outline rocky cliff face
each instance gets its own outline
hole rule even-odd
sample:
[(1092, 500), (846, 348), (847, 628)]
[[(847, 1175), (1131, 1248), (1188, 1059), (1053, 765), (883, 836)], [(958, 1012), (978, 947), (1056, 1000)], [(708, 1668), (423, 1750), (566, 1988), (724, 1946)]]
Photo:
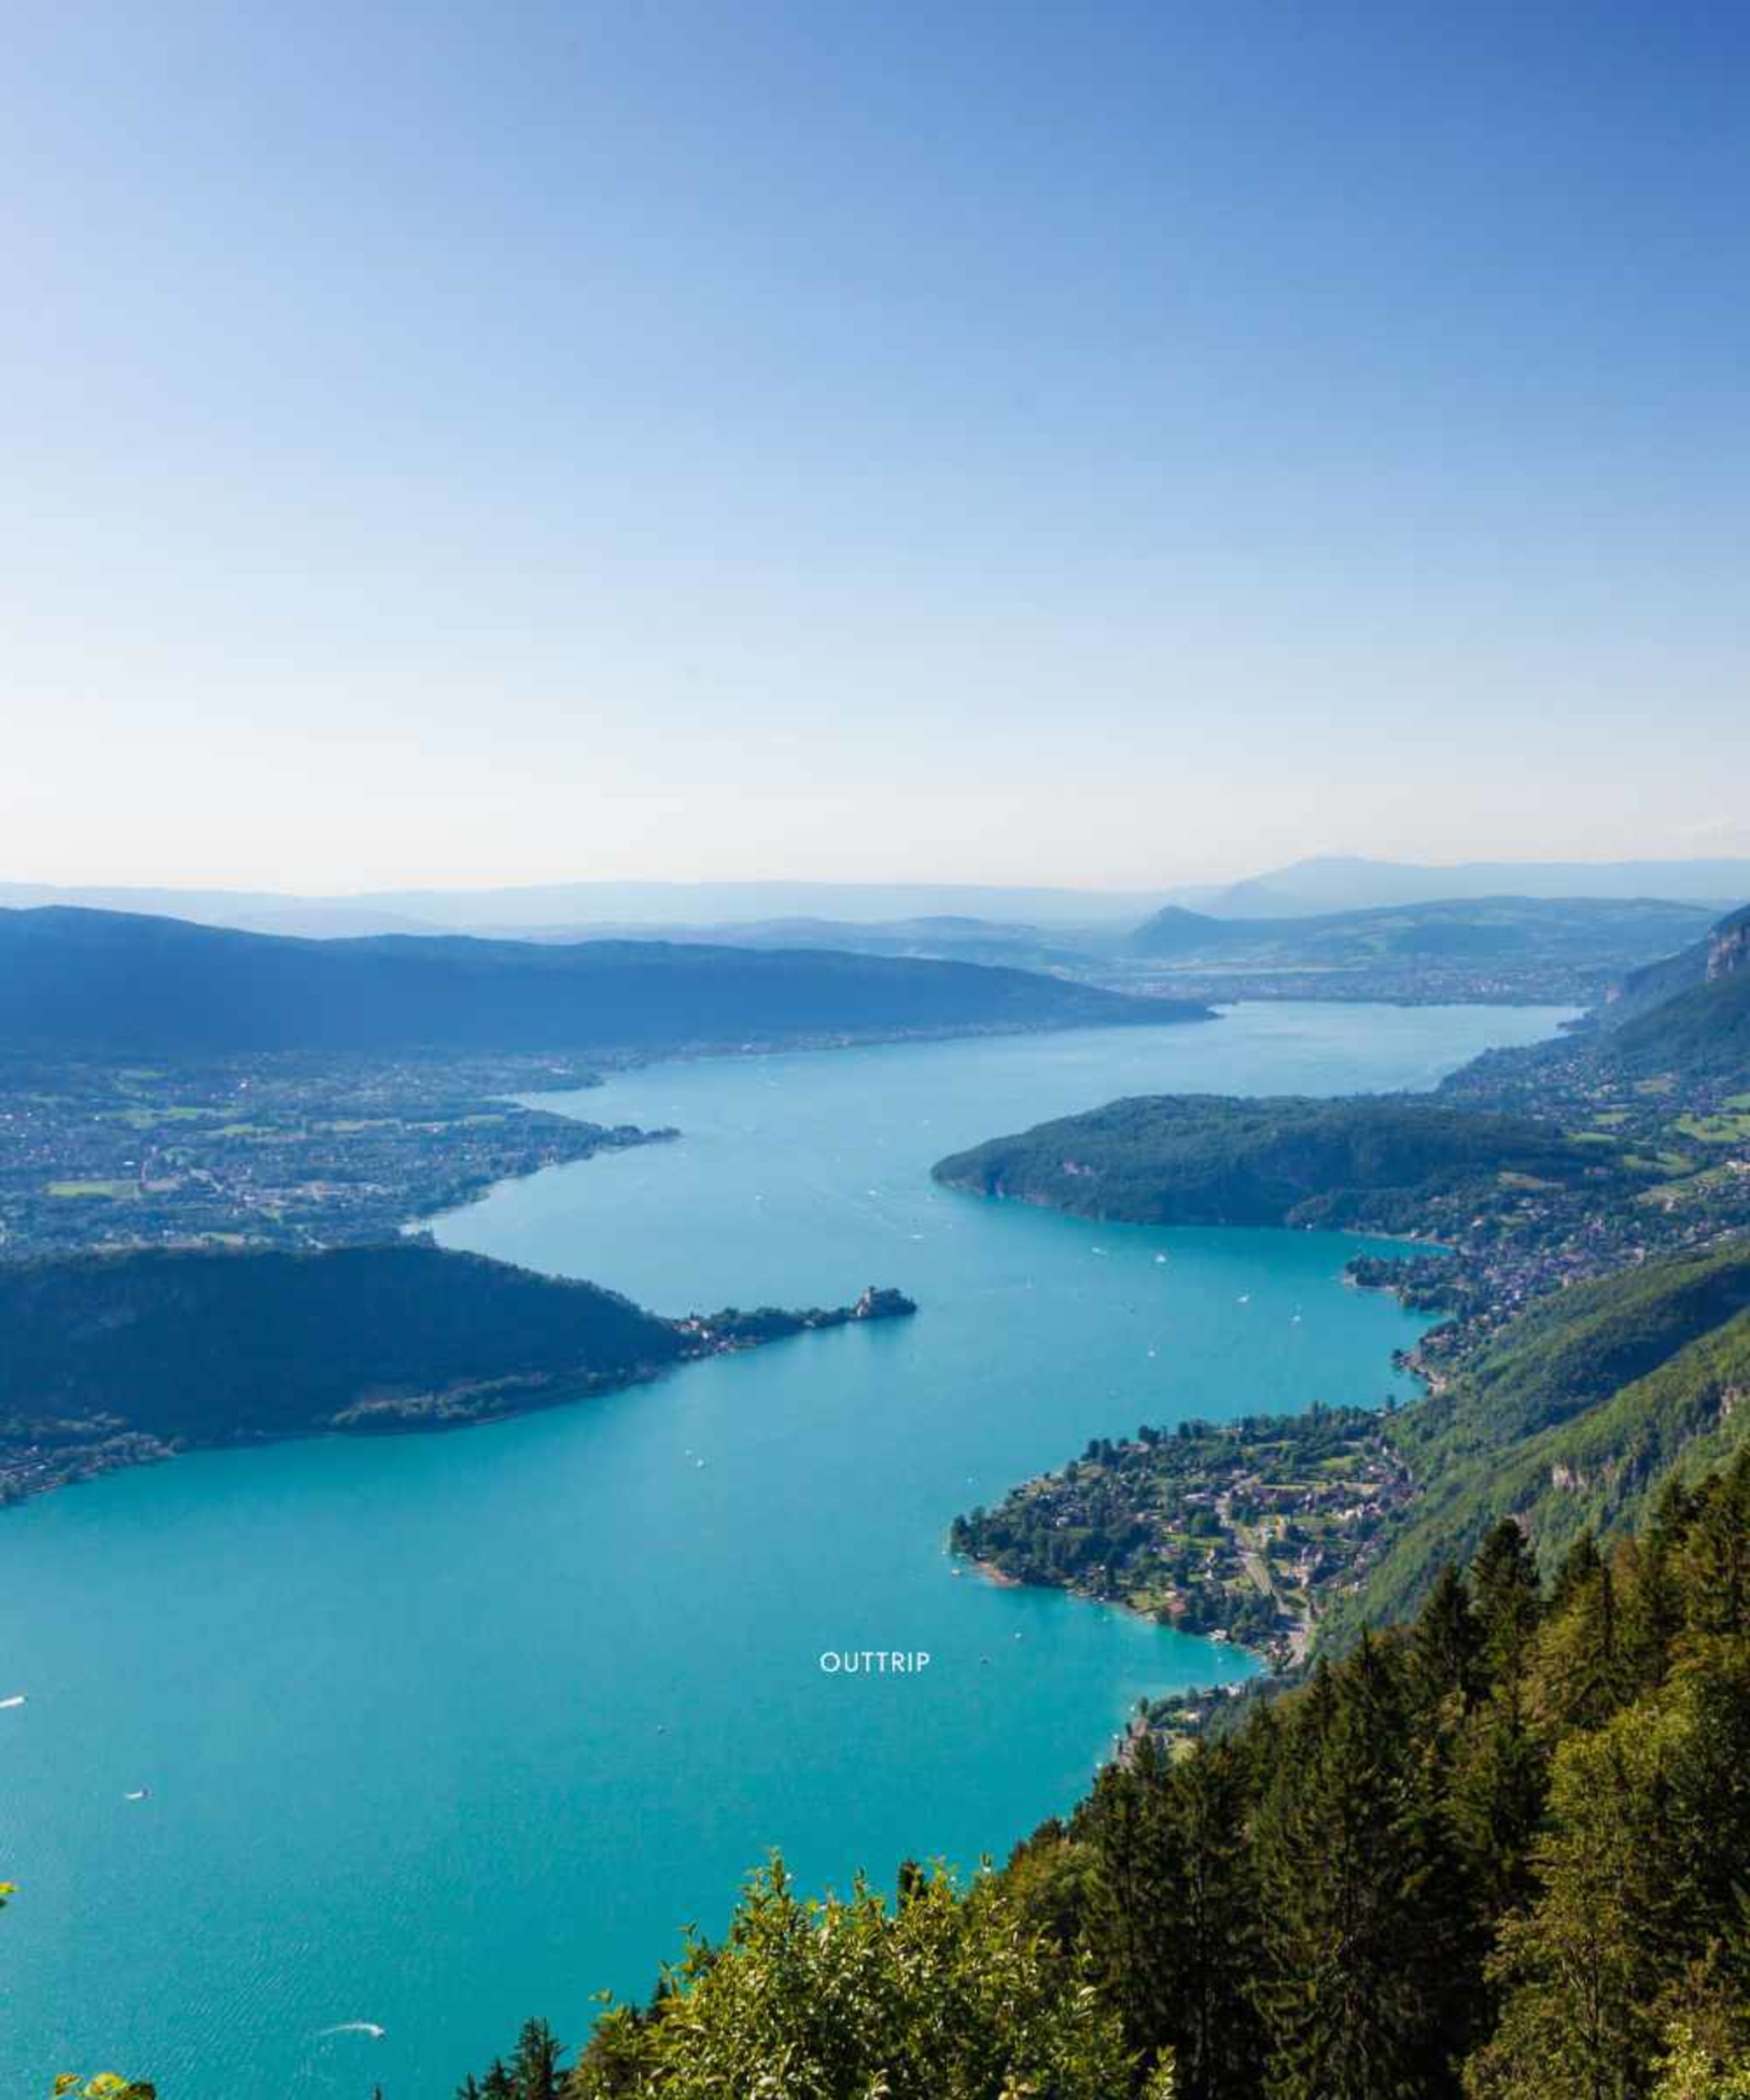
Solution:
[(1709, 938), (1705, 979), (1711, 983), (1750, 967), (1750, 907), (1747, 907), (1724, 920), (1714, 928)]
[(1614, 1027), (1635, 1018), (1706, 983), (1718, 981), (1750, 967), (1750, 906), (1745, 906), (1718, 921), (1705, 938), (1675, 955), (1631, 972), (1606, 995), (1603, 1018), (1606, 1026)]

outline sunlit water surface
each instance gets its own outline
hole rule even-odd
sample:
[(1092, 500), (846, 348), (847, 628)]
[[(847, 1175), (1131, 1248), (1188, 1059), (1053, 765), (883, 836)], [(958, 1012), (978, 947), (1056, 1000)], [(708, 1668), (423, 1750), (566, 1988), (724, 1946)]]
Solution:
[[(1392, 1301), (1341, 1285), (1355, 1241), (1292, 1232), (1124, 1229), (941, 1192), (926, 1170), (950, 1149), (1129, 1093), (1332, 1091), (1427, 1085), (1483, 1047), (1548, 1034), (1553, 1011), (1253, 1006), (1208, 1025), (910, 1045), (653, 1066), (554, 1105), (590, 1117), (679, 1125), (681, 1141), (547, 1171), (440, 1223), (445, 1242), (613, 1285), (661, 1310), (844, 1302), (869, 1282), (904, 1287), (923, 1307), (916, 1320), (833, 1332), (688, 1368), (649, 1387), (456, 1435), (307, 1442), (132, 1472), (0, 1514), (0, 1698), (26, 1690), (29, 1704), (0, 1712), (0, 1873), (23, 1890), (0, 1924), (0, 2091), (32, 2095), (60, 2068), (153, 2075), (168, 2100), (441, 2100), (534, 2009), (575, 2038), (599, 1986), (642, 1995), (687, 1920), (717, 1929), (739, 1878), (773, 1846), (813, 1886), (935, 1853), (968, 1866), (1072, 1804), (1139, 1694), (1239, 1675), (1242, 1657), (1081, 1602), (957, 1577), (942, 1545), (952, 1515), (1141, 1422), (1379, 1399), (1395, 1387), (1390, 1352), (1419, 1329)], [(928, 1669), (901, 1678), (823, 1675), (824, 1650), (927, 1650)]]

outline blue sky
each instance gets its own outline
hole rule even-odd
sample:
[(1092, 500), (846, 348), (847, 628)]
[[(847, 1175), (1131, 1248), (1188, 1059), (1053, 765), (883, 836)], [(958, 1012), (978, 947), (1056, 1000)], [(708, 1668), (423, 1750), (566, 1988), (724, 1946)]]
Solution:
[(1720, 7), (881, 4), (100, 6), (68, 0), (11, 9), (0, 120), (0, 449), (3, 876), (314, 888), (632, 877), (1013, 880), (1143, 886), (1341, 849), (1430, 859), (1745, 852), (1746, 546), (1750, 546), (1748, 13)]

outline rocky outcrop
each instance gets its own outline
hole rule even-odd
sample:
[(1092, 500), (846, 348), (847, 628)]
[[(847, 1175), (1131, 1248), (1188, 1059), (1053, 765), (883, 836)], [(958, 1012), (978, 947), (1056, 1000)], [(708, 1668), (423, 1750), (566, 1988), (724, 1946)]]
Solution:
[(1750, 967), (1750, 906), (1722, 921), (1712, 931), (1709, 939), (1705, 975), (1706, 983), (1717, 982)]
[(867, 1320), (907, 1317), (918, 1311), (917, 1304), (896, 1288), (870, 1286), (864, 1290), (851, 1310), (851, 1317), (855, 1320)]

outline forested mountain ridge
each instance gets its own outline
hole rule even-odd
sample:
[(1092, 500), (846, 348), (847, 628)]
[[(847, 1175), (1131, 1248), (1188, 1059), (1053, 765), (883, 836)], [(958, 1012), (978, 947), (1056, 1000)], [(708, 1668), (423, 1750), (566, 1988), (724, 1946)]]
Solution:
[(1622, 1170), (1529, 1117), (1483, 1113), (1412, 1096), (1339, 1098), (1186, 1096), (1136, 1097), (989, 1141), (937, 1163), (933, 1176), (949, 1187), (1049, 1205), (1083, 1216), (1151, 1224), (1346, 1225), (1402, 1231), (1426, 1221), (1428, 1206), (1438, 1199), (1471, 1203), (1507, 1176), (1533, 1182), (1604, 1181)]
[(1142, 1024), (1209, 1018), (1207, 1009), (1184, 1002), (1141, 1000), (1036, 973), (967, 964), (805, 950), (772, 951), (643, 941), (534, 942), (390, 935), (324, 941), (249, 933), (132, 915), (47, 907), (0, 914), (0, 1046), (103, 1054), (211, 1056), (238, 1052), (529, 1051), (633, 1052), (900, 1034)]
[(692, 1939), (647, 2005), (610, 2009), (573, 2068), (550, 2028), (530, 2022), (509, 2059), (462, 2084), (456, 2100), (724, 2100), (758, 2091), (944, 2100), (1739, 2100), (1750, 2081), (1750, 1952), (1741, 1877), (1750, 1851), (1750, 1454), (1694, 1487), (1671, 1486), (1637, 1530), (1605, 1552), (1583, 1534), (1546, 1587), (1512, 1522), (1491, 1529), (1467, 1573), (1447, 1567), (1413, 1622), (1371, 1637), (1227, 1734), (1170, 1757), (1139, 1733), (1066, 1821), (1048, 1822), (960, 1896), (946, 1877), (902, 1864), (892, 1903), (869, 1892), (806, 1904), (777, 1862), (753, 1880), (720, 1944)]
[(490, 1419), (642, 1381), (684, 1359), (830, 1325), (912, 1311), (897, 1293), (868, 1290), (854, 1307), (790, 1314), (772, 1309), (662, 1318), (609, 1290), (407, 1239), (314, 1252), (154, 1248), (0, 1264), (0, 1500), (180, 1449), (322, 1433), (450, 1426)]

